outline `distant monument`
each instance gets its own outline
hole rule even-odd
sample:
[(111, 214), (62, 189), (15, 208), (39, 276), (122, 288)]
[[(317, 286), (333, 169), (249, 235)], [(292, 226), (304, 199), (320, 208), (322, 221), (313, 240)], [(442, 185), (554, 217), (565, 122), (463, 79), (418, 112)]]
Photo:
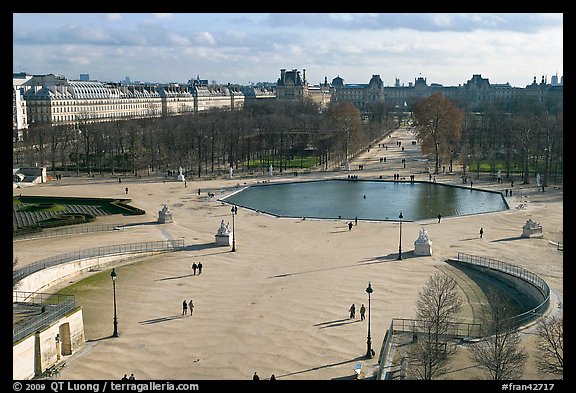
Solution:
[(224, 224), (224, 220), (222, 220), (219, 228), (216, 235), (215, 236), (215, 244), (218, 246), (230, 246), (232, 243), (233, 234), (230, 230), (228, 225), (230, 224)]
[(428, 236), (428, 235), (424, 227), (421, 227), (418, 238), (414, 243), (415, 248), (414, 253), (415, 255), (432, 256), (432, 243)]
[(229, 168), (229, 178), (232, 179), (233, 177), (233, 168), (231, 165)]
[(542, 227), (539, 223), (536, 222), (531, 219), (528, 219), (526, 223), (523, 227), (523, 230), (522, 237), (527, 238), (543, 238)]
[(169, 223), (173, 222), (172, 215), (172, 214), (166, 204), (164, 204), (163, 208), (158, 212), (159, 214), (158, 222), (163, 224), (164, 223)]
[(182, 167), (179, 167), (179, 173), (177, 179), (179, 181), (185, 181), (185, 176), (183, 175), (183, 171)]

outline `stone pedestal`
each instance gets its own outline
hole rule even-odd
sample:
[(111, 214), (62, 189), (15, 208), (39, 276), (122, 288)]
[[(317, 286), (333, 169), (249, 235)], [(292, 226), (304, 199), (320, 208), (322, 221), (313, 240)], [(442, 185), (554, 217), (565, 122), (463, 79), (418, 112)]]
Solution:
[(216, 246), (231, 246), (232, 244), (232, 238), (233, 234), (229, 234), (231, 235), (215, 235), (215, 242)]
[(428, 236), (426, 230), (421, 226), (418, 239), (414, 243), (415, 248), (414, 253), (415, 255), (430, 256), (432, 255), (432, 243)]
[(228, 224), (224, 224), (224, 220), (222, 220), (219, 228), (216, 235), (215, 236), (215, 244), (218, 246), (228, 246), (232, 245), (233, 237), (233, 232), (229, 230)]
[(167, 205), (164, 205), (162, 209), (158, 212), (159, 214), (158, 222), (161, 223), (169, 223), (173, 222), (172, 215)]
[(536, 222), (531, 219), (529, 219), (523, 227), (523, 230), (522, 237), (527, 238), (543, 238), (542, 227), (539, 223)]

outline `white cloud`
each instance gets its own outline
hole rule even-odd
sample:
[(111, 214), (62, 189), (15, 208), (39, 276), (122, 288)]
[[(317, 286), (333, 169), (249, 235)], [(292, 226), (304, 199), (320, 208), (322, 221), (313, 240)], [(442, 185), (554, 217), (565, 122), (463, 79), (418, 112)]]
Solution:
[(173, 17), (173, 14), (171, 13), (152, 13), (151, 15), (156, 18), (159, 19), (169, 19)]
[(105, 19), (108, 21), (114, 22), (116, 21), (120, 21), (123, 19), (121, 14), (117, 13), (108, 13), (107, 15), (106, 13)]
[(208, 32), (201, 32), (197, 37), (197, 42), (204, 45), (211, 45), (211, 46), (216, 44), (216, 41), (212, 34)]

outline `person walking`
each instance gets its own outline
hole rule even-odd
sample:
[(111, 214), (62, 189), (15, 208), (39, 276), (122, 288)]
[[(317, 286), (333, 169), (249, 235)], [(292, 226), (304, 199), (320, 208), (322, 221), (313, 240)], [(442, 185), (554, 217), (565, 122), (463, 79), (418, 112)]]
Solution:
[(125, 188), (125, 193), (128, 194), (128, 187)]
[(441, 214), (438, 214), (438, 223), (442, 222), (441, 221), (441, 216), (442, 218)]
[(479, 235), (480, 233), (480, 238), (483, 238), (483, 232), (484, 234), (483, 228), (480, 228)]
[(198, 267), (196, 263), (194, 262), (192, 265), (193, 274), (196, 275), (196, 271)]
[(197, 266), (198, 268), (198, 273), (201, 274), (202, 270), (202, 266), (203, 266), (201, 262), (199, 262)]
[(352, 304), (349, 310), (350, 314), (350, 319), (355, 318), (355, 304)]
[(192, 299), (191, 299), (188, 305), (188, 307), (190, 311), (190, 315), (192, 316), (193, 311), (194, 307)]
[(260, 380), (259, 375), (258, 377), (257, 372), (254, 372), (253, 377), (252, 379), (255, 380)]
[(182, 306), (183, 308), (182, 315), (186, 315), (187, 313), (187, 304), (186, 300), (184, 300)]
[(365, 318), (365, 308), (364, 304), (362, 304), (360, 310), (360, 315), (362, 322)]
[(348, 225), (349, 230), (351, 230), (353, 225), (352, 222), (349, 222)]

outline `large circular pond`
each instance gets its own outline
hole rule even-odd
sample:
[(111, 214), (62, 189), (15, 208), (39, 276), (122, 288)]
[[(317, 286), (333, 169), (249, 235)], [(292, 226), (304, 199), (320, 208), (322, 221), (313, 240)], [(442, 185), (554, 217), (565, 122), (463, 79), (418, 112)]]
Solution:
[(281, 217), (334, 219), (387, 220), (397, 220), (401, 211), (405, 221), (413, 221), (436, 218), (439, 214), (443, 217), (467, 215), (508, 210), (508, 204), (501, 193), (456, 186), (425, 182), (402, 182), (355, 180), (323, 180), (317, 181), (272, 184), (268, 183), (247, 187), (220, 200), (224, 202)]

